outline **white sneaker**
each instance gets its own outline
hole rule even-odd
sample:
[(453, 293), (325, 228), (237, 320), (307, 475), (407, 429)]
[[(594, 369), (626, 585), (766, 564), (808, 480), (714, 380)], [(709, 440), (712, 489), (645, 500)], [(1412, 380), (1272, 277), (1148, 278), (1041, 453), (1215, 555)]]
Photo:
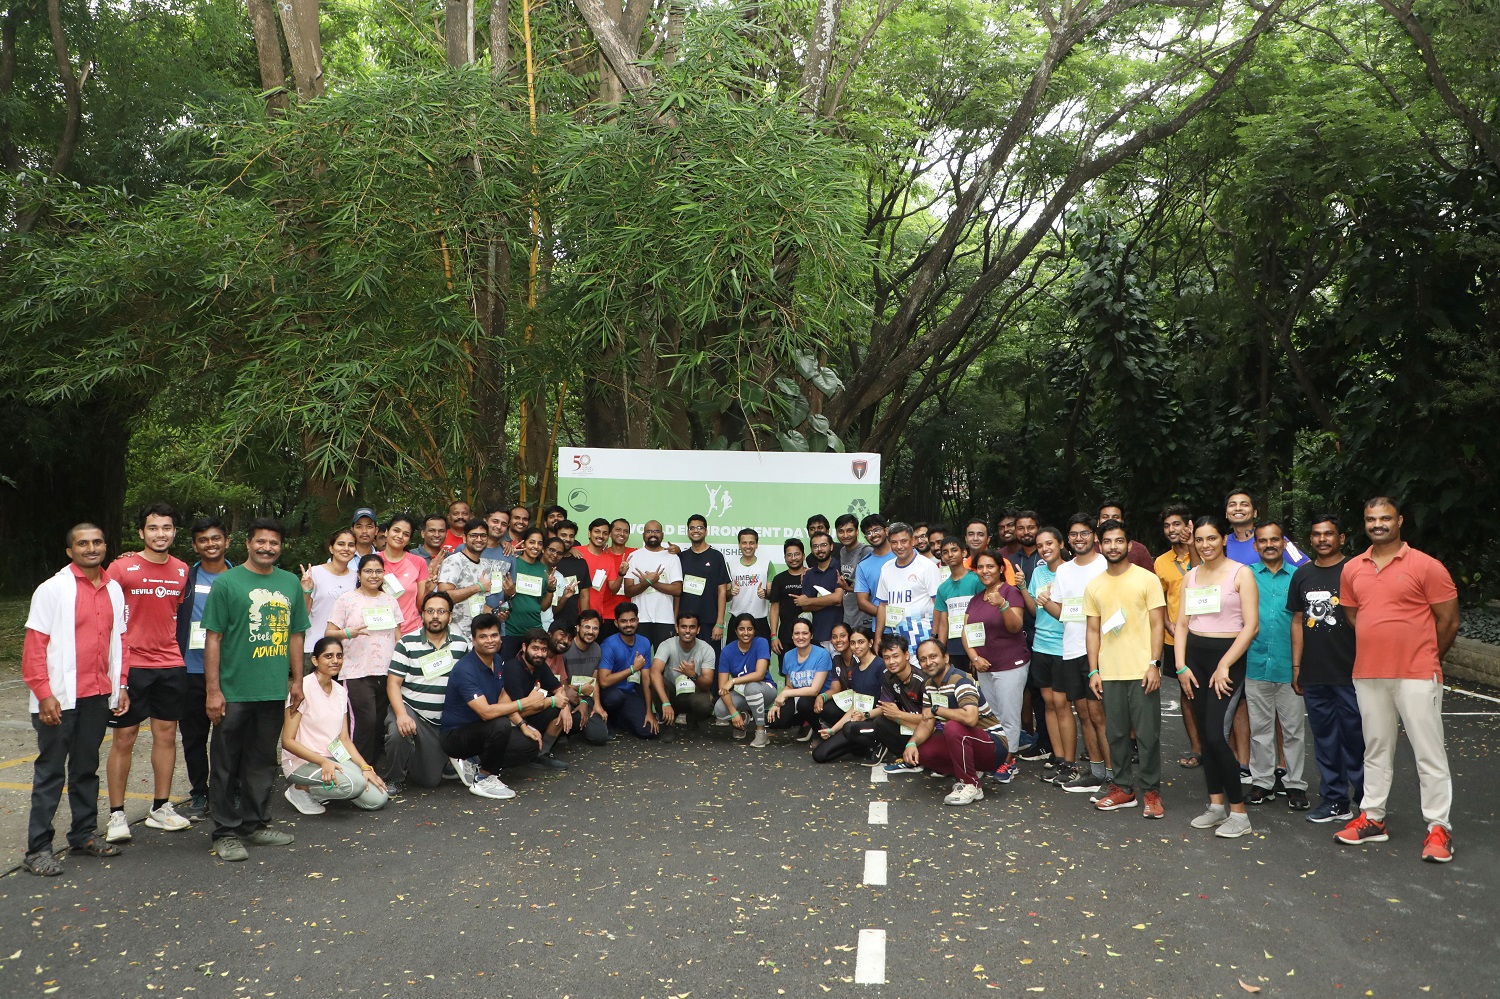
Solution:
[(1215, 832), (1215, 836), (1223, 838), (1238, 838), (1253, 832), (1247, 813), (1230, 811), (1225, 821), (1219, 825)]
[(960, 806), (971, 804), (984, 798), (984, 793), (980, 786), (961, 783), (944, 799), (944, 804)]
[(762, 726), (756, 728), (756, 733), (750, 744), (752, 748), (763, 748), (767, 746), (769, 742), (767, 730)]
[(192, 823), (186, 818), (178, 814), (169, 801), (157, 809), (150, 811), (147, 816), (145, 823), (148, 827), (170, 831), (180, 831), (191, 827)]
[(284, 793), (284, 798), (300, 813), (304, 815), (318, 815), (326, 812), (326, 807), (311, 796), (307, 790), (294, 784), (288, 786)]
[(1193, 828), (1202, 829), (1214, 828), (1226, 822), (1228, 818), (1227, 806), (1210, 803), (1206, 811), (1199, 816), (1191, 820), (1190, 824)]
[(110, 843), (127, 842), (132, 838), (128, 822), (123, 811), (111, 811), (107, 822), (106, 841)]
[(732, 724), (728, 718), (715, 715), (713, 722), (713, 727), (728, 727)]
[(476, 795), (493, 799), (502, 800), (514, 798), (517, 793), (506, 785), (496, 775), (485, 775), (470, 785), (470, 792)]
[(471, 788), (475, 785), (477, 779), (476, 768), (473, 763), (466, 759), (450, 758), (450, 763), (464, 786)]

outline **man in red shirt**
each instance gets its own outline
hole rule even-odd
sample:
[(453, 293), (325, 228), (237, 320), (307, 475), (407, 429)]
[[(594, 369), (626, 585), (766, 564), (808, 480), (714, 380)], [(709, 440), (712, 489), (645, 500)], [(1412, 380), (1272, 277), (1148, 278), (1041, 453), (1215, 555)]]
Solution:
[(582, 558), (588, 568), (589, 606), (601, 614), (601, 639), (615, 633), (615, 607), (623, 599), (619, 593), (623, 586), (618, 574), (622, 558), (610, 549), (610, 523), (602, 518), (595, 518), (588, 527), (588, 544), (574, 548), (574, 554)]
[(120, 850), (97, 837), (98, 758), (109, 715), (127, 712), (130, 698), (121, 681), (125, 602), (120, 588), (100, 571), (107, 550), (102, 531), (93, 524), (76, 524), (67, 534), (66, 549), (71, 564), (39, 586), (32, 596), (22, 652), (22, 677), (30, 692), (30, 711), (37, 744), (24, 867), (35, 875), (58, 876), (63, 870), (52, 851), (54, 818), (66, 781), (72, 818), (67, 840), (72, 853), (103, 857), (119, 856)]
[(1365, 502), (1364, 525), (1372, 547), (1344, 563), (1338, 600), (1356, 637), (1353, 678), (1364, 733), (1364, 787), (1360, 813), (1334, 838), (1350, 845), (1387, 841), (1386, 805), (1391, 785), (1398, 722), (1404, 728), (1416, 759), (1423, 816), (1428, 828), (1421, 859), (1442, 864), (1452, 860), (1451, 807), (1452, 785), (1443, 732), (1441, 658), (1452, 645), (1460, 625), (1457, 592), (1449, 571), (1434, 558), (1407, 545), (1401, 538), (1402, 517), (1396, 500), (1381, 495)]
[(125, 603), (126, 634), (124, 640), (122, 682), (129, 688), (129, 710), (108, 722), (115, 732), (107, 763), (110, 814), (105, 838), (111, 843), (128, 841), (132, 836), (123, 807), (140, 723), (150, 718), (152, 738), (151, 760), (154, 778), (153, 803), (146, 820), (148, 827), (177, 832), (190, 828), (190, 820), (177, 814), (170, 802), (172, 776), (175, 767), (177, 730), (188, 692), (186, 668), (177, 637), (177, 615), (187, 589), (188, 566), (168, 552), (176, 536), (175, 511), (160, 502), (144, 509), (138, 520), (138, 532), (145, 546), (141, 552), (122, 555), (111, 564), (104, 574), (121, 588)]
[(456, 499), (448, 505), (446, 518), (447, 530), (442, 545), (443, 554), (452, 554), (464, 547), (464, 527), (472, 518), (471, 506), (463, 499)]

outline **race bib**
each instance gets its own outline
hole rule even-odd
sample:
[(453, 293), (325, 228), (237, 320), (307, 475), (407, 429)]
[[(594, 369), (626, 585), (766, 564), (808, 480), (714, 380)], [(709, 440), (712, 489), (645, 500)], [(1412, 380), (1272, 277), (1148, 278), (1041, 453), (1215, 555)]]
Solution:
[(675, 677), (675, 692), (678, 694), (692, 694), (696, 689), (696, 684), (693, 678), (678, 672)]
[(906, 609), (904, 605), (890, 603), (885, 604), (886, 614), (886, 622), (888, 627), (894, 627), (897, 623), (905, 620), (906, 616)]
[(1083, 606), (1083, 596), (1077, 597), (1065, 597), (1060, 600), (1062, 613), (1059, 620), (1063, 622), (1077, 623), (1085, 621)]
[(1221, 587), (1217, 585), (1198, 587), (1185, 587), (1185, 613), (1190, 616), (1218, 613), (1221, 608)]
[(482, 612), (485, 606), (484, 597), (476, 594), (463, 602), (470, 615), (476, 615)]
[(441, 649), (424, 656), (415, 661), (414, 665), (420, 669), (424, 677), (429, 678), (445, 675), (450, 672), (454, 664), (450, 652), (446, 649)]
[(702, 595), (706, 587), (706, 578), (701, 576), (691, 575), (685, 575), (683, 581), (683, 589), (684, 593), (692, 595)]
[(1115, 634), (1124, 626), (1126, 619), (1124, 612), (1118, 609), (1113, 615), (1102, 623), (1101, 627), (1104, 633), (1109, 634)]
[(981, 622), (964, 625), (963, 634), (969, 645), (974, 648), (978, 648), (984, 645), (986, 640), (985, 624)]
[(854, 693), (853, 698), (853, 705), (854, 709), (866, 714), (873, 710), (875, 699), (874, 695)]
[(491, 572), (490, 578), (489, 593), (492, 595), (503, 594), (503, 582), (505, 575), (502, 569)]
[(853, 708), (856, 696), (853, 691), (841, 690), (833, 694), (831, 699), (840, 709), (847, 712)]
[(931, 707), (935, 709), (942, 707), (948, 707), (948, 697), (946, 693), (938, 691), (928, 691), (928, 701)]
[(956, 639), (962, 636), (965, 632), (966, 614), (957, 614), (950, 612), (948, 618), (948, 633), (947, 637), (950, 639)]
[(188, 647), (191, 650), (203, 650), (206, 646), (206, 630), (201, 624), (192, 624), (190, 627), (190, 633)]
[(406, 588), (394, 574), (386, 573), (383, 580), (382, 589), (390, 595), (398, 598), (406, 592)]
[(903, 723), (900, 727), (900, 734), (904, 736), (909, 736), (914, 734), (914, 728)]
[(575, 576), (564, 577), (563, 586), (563, 590), (566, 590), (570, 588), (577, 589), (580, 582), (579, 578)]
[(572, 676), (570, 679), (571, 685), (577, 690), (581, 691), (591, 685), (594, 681), (593, 677), (589, 676)]
[(327, 755), (332, 759), (339, 762), (352, 763), (352, 758), (343, 744), (340, 739), (335, 739), (327, 745)]
[(391, 609), (384, 607), (366, 607), (361, 610), (364, 625), (368, 631), (377, 631), (394, 630), (396, 626), (395, 616)]
[(518, 573), (515, 580), (516, 593), (539, 598), (543, 595), (544, 581), (542, 577), (522, 573)]

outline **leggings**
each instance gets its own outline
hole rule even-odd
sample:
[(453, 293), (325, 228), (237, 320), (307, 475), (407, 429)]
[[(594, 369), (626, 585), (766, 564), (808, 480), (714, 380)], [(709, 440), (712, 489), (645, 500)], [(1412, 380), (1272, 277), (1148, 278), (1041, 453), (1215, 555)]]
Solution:
[[(736, 710), (743, 714), (749, 713), (757, 726), (765, 727), (768, 703), (774, 701), (776, 689), (771, 683), (763, 681), (742, 684), (731, 687), (731, 699)], [(727, 720), (731, 713), (720, 696), (715, 700), (714, 713), (716, 717)]]
[(802, 724), (813, 724), (820, 718), (814, 711), (815, 697), (793, 697), (786, 700), (781, 706), (776, 722), (767, 722), (767, 727), (773, 729), (782, 729), (789, 728)]
[(829, 763), (851, 754), (868, 754), (883, 744), (891, 754), (898, 756), (904, 749), (909, 736), (901, 734), (899, 725), (887, 718), (882, 718), (847, 723), (829, 738), (815, 746), (812, 756), (815, 763)]
[(1220, 697), (1208, 684), (1223, 656), (1233, 644), (1234, 639), (1206, 637), (1189, 632), (1185, 654), (1185, 664), (1198, 683), (1191, 703), (1202, 746), (1202, 766), (1209, 795), (1223, 794), (1231, 805), (1244, 803), (1244, 793), (1240, 778), (1239, 762), (1230, 748), (1228, 736), (1236, 710), (1245, 693), (1246, 661), (1243, 656), (1230, 666), (1229, 677), (1232, 687), (1230, 697)]

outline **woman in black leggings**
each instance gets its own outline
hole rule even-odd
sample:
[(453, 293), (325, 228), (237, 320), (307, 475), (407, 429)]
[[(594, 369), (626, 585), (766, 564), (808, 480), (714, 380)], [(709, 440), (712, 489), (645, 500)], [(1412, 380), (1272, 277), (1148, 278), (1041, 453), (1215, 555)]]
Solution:
[(1238, 763), (1228, 743), (1228, 733), (1245, 686), (1247, 650), (1258, 629), (1258, 592), (1251, 569), (1225, 557), (1230, 527), (1223, 517), (1205, 516), (1195, 521), (1194, 544), (1203, 562), (1186, 573), (1174, 637), (1176, 648), (1185, 650), (1184, 665), (1178, 668), (1178, 678), (1198, 725), (1202, 746), (1203, 770), (1210, 799), (1208, 810), (1190, 823), (1195, 829), (1215, 828), (1217, 837), (1236, 838), (1251, 832)]

